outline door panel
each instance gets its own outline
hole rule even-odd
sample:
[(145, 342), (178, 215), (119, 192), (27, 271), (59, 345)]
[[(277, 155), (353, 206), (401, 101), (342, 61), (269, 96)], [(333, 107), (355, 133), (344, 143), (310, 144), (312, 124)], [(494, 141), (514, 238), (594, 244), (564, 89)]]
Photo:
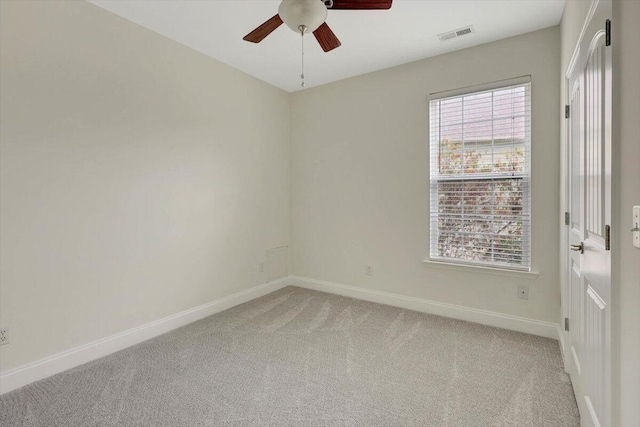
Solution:
[(604, 45), (604, 38), (600, 37), (597, 48), (593, 52), (588, 62), (585, 75), (585, 82), (589, 96), (587, 103), (587, 113), (585, 134), (586, 140), (586, 218), (586, 223), (588, 235), (593, 238), (602, 240), (603, 232), (603, 206), (602, 202), (603, 180), (603, 163), (602, 124), (601, 83), (603, 72), (602, 61), (603, 57), (602, 52)]
[(588, 423), (588, 425), (602, 425), (601, 419), (606, 409), (605, 382), (606, 361), (603, 349), (607, 346), (605, 341), (607, 333), (607, 316), (606, 309), (607, 305), (587, 282), (587, 295), (585, 309), (585, 350), (584, 370), (589, 373), (585, 377), (585, 401), (588, 407), (592, 423)]
[(583, 312), (581, 308), (584, 303), (584, 295), (583, 284), (578, 266), (572, 262), (571, 270), (570, 289), (570, 301), (571, 305), (570, 310), (571, 314), (570, 321), (570, 342), (571, 354), (576, 370), (578, 377), (581, 373), (581, 358), (582, 330), (583, 320), (581, 316)]
[(569, 299), (569, 306), (566, 311), (569, 318), (570, 332), (565, 336), (572, 355), (566, 359), (581, 415), (582, 426), (610, 425), (611, 304), (611, 259), (607, 244), (608, 226), (611, 222), (611, 48), (606, 46), (605, 21), (611, 17), (611, 0), (599, 0), (594, 3), (595, 10), (578, 45), (572, 71), (568, 75), (570, 92), (569, 153), (568, 163), (570, 224), (567, 239), (572, 247), (568, 247), (567, 288), (565, 294)]
[(606, 85), (606, 77), (610, 70), (607, 65), (610, 60), (610, 50), (605, 45), (605, 35), (601, 31), (593, 36), (584, 75), (584, 80), (590, 93), (585, 106), (588, 114), (585, 118), (585, 184), (586, 188), (585, 209), (587, 226), (583, 237), (585, 250), (582, 256), (581, 271), (586, 289), (584, 313), (584, 359), (583, 368), (584, 386), (582, 391), (589, 414), (590, 419), (584, 420), (587, 425), (608, 425), (609, 403), (609, 379), (608, 359), (610, 336), (610, 254), (605, 241), (607, 224), (611, 224), (610, 211), (610, 182), (607, 178), (607, 166), (611, 161), (610, 144), (605, 143), (610, 139), (610, 108), (607, 112), (606, 97), (610, 95), (611, 88)]

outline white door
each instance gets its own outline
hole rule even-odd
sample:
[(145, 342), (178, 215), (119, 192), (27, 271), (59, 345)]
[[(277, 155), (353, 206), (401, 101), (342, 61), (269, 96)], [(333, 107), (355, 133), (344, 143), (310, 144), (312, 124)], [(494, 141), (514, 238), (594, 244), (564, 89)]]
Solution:
[(609, 245), (609, 227), (611, 219), (611, 53), (606, 28), (611, 16), (611, 0), (601, 0), (594, 3), (594, 11), (586, 25), (567, 75), (569, 92), (569, 209), (568, 263), (564, 310), (568, 320), (567, 349), (567, 369), (571, 376), (583, 426), (610, 426), (611, 400), (610, 376), (611, 306), (611, 263)]

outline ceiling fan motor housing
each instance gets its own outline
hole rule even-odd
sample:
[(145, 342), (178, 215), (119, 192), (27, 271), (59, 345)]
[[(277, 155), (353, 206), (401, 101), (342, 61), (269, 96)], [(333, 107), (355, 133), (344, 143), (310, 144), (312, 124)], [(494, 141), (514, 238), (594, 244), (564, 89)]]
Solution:
[(306, 32), (313, 32), (326, 21), (327, 13), (327, 9), (323, 2), (318, 0), (283, 0), (279, 7), (278, 13), (280, 17), (289, 28), (297, 33), (301, 32), (300, 27), (302, 26), (306, 27)]

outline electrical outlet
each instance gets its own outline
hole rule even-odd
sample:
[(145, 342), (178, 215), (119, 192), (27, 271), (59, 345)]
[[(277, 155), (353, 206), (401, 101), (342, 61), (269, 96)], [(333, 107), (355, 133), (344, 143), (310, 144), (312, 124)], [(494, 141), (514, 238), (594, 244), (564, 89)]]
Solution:
[(520, 285), (519, 287), (518, 285), (518, 297), (519, 299), (528, 300), (529, 298), (529, 287), (524, 285)]
[(1, 328), (0, 329), (0, 345), (10, 344), (10, 332), (8, 328), (3, 327)]
[(371, 276), (373, 275), (373, 271), (372, 266), (366, 265), (365, 267), (365, 271), (366, 275)]

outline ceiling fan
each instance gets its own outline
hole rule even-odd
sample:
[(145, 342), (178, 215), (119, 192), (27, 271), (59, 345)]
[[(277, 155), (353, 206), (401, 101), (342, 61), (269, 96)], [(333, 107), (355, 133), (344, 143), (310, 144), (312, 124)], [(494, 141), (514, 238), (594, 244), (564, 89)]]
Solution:
[(243, 40), (255, 43), (259, 43), (272, 32), (284, 23), (295, 32), (303, 35), (311, 31), (324, 51), (328, 52), (340, 46), (341, 42), (326, 23), (327, 9), (334, 10), (362, 10), (391, 9), (392, 0), (282, 0), (277, 14), (245, 36)]

